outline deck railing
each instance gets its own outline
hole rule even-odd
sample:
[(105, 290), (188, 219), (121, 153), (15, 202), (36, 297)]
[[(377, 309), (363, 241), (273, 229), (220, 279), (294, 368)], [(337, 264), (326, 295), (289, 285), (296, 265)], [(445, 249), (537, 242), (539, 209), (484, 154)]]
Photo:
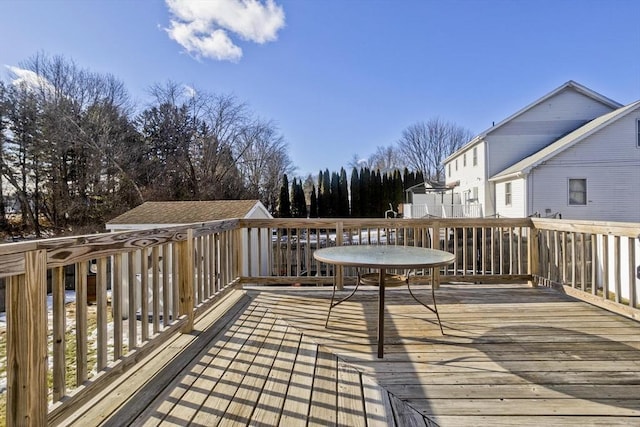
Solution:
[[(7, 284), (6, 372), (7, 376), (6, 415), (8, 425), (43, 425), (63, 418), (105, 384), (175, 334), (192, 330), (194, 318), (226, 291), (244, 285), (321, 285), (336, 282), (339, 286), (355, 282), (356, 272), (353, 268), (336, 268), (314, 260), (313, 251), (326, 246), (363, 244), (416, 246), (448, 250), (456, 255), (454, 263), (435, 272), (443, 282), (502, 282), (513, 280), (554, 285), (577, 296), (637, 317), (639, 281), (632, 274), (640, 263), (638, 243), (639, 224), (593, 223), (535, 219), (334, 219), (320, 220), (268, 219), (240, 219), (153, 230), (134, 231), (0, 245), (0, 275)], [(75, 312), (71, 312), (65, 289), (75, 298)], [(95, 293), (95, 304), (84, 304)], [(416, 271), (417, 278), (430, 272)], [(52, 304), (46, 304), (49, 292)]]
[(539, 245), (539, 262), (537, 274), (541, 283), (558, 286), (567, 293), (614, 310), (639, 320), (640, 316), (638, 302), (640, 286), (640, 224), (547, 219), (534, 218), (532, 221)]

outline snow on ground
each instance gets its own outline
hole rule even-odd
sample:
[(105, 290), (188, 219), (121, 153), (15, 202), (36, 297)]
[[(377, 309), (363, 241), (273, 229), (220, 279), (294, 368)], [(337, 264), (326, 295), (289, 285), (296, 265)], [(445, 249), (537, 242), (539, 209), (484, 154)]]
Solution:
[[(65, 290), (65, 303), (69, 303), (74, 302), (76, 298), (75, 291), (71, 290)], [(0, 329), (6, 329), (6, 312), (0, 312)], [(51, 313), (53, 305), (53, 297), (50, 293), (47, 297), (47, 304), (48, 312)]]

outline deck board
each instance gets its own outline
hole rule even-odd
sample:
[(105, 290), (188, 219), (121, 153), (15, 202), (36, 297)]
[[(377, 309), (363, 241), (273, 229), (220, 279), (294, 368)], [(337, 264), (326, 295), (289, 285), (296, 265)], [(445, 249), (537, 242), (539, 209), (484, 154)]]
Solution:
[[(525, 285), (467, 285), (445, 284), (437, 292), (439, 309), (446, 335), (441, 335), (434, 315), (415, 303), (402, 288), (389, 291), (386, 299), (385, 358), (376, 358), (377, 290), (364, 289), (332, 311), (329, 328), (324, 327), (330, 293), (326, 288), (264, 288), (247, 290), (250, 301), (220, 333), (210, 336), (197, 354), (192, 351), (163, 387), (136, 379), (141, 395), (156, 395), (146, 405), (125, 403), (114, 409), (113, 398), (108, 409), (100, 409), (101, 401), (76, 421), (105, 419), (105, 425), (115, 425), (117, 420), (135, 419), (134, 425), (208, 425), (296, 426), (300, 425), (389, 426), (445, 426), (640, 425), (640, 324), (546, 288), (531, 288)], [(421, 298), (430, 302), (429, 289), (416, 291)], [(134, 415), (122, 413), (130, 410), (139, 411)]]

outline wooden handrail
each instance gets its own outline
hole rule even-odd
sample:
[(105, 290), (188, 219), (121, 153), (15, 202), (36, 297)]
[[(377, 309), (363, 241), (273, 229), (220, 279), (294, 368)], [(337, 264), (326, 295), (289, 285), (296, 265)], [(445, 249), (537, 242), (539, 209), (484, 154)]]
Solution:
[[(557, 287), (571, 294), (639, 318), (638, 297), (634, 276), (639, 255), (636, 245), (640, 224), (528, 218), (346, 219), (235, 219), (174, 227), (23, 242), (0, 245), (0, 276), (7, 280), (7, 338), (9, 375), (7, 399), (7, 418), (10, 424), (44, 424), (61, 415), (83, 399), (65, 377), (68, 355), (64, 290), (69, 273), (74, 278), (77, 293), (77, 351), (71, 356), (78, 367), (75, 377), (77, 384), (85, 384), (84, 393), (88, 393), (130, 364), (134, 363), (173, 333), (192, 331), (196, 314), (222, 292), (245, 283), (257, 285), (304, 283), (315, 284), (352, 284), (356, 273), (348, 268), (332, 270), (313, 259), (312, 251), (323, 245), (360, 244), (387, 244), (432, 247), (450, 251), (457, 255), (453, 266), (436, 271), (442, 281), (487, 281), (524, 280)], [(88, 382), (87, 327), (85, 298), (89, 261), (96, 264), (96, 368), (100, 374)], [(47, 390), (47, 339), (46, 292), (49, 283), (53, 294), (52, 353), (52, 391)], [(113, 327), (107, 331), (107, 322), (113, 322)], [(54, 402), (47, 408), (49, 395)]]

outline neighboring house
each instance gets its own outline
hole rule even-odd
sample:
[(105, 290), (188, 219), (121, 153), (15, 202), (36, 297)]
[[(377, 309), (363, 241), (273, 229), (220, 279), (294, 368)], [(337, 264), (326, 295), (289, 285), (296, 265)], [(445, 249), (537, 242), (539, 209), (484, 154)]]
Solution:
[[(215, 201), (186, 201), (146, 202), (126, 212), (105, 224), (108, 231), (136, 230), (176, 226), (237, 218), (243, 219), (247, 218), (268, 219), (274, 218), (259, 200), (217, 200)], [(252, 243), (244, 246), (247, 250), (251, 250), (251, 256), (247, 253), (243, 254), (243, 275), (248, 272), (248, 259), (252, 260), (252, 274), (268, 274), (268, 260), (263, 256), (261, 266), (254, 265), (260, 258), (257, 254), (261, 248), (264, 253), (268, 253), (268, 247), (271, 243), (271, 234), (269, 230), (263, 230), (264, 237), (259, 245), (257, 233), (251, 235)], [(242, 239), (248, 239), (247, 231), (243, 230)]]
[(402, 213), (405, 218), (414, 218), (437, 217), (447, 218), (474, 217), (482, 217), (482, 205), (475, 200), (465, 199), (465, 203), (462, 203), (461, 194), (454, 193), (454, 186), (450, 187), (445, 186), (444, 183), (435, 183), (427, 181), (423, 183), (417, 184), (405, 190), (405, 203), (402, 207)]
[(522, 217), (535, 215), (590, 220), (640, 222), (640, 101), (624, 106), (572, 81), (570, 81), (477, 136), (445, 160), (446, 186), (454, 186), (453, 192), (459, 195), (462, 203), (482, 203), (485, 216)]

